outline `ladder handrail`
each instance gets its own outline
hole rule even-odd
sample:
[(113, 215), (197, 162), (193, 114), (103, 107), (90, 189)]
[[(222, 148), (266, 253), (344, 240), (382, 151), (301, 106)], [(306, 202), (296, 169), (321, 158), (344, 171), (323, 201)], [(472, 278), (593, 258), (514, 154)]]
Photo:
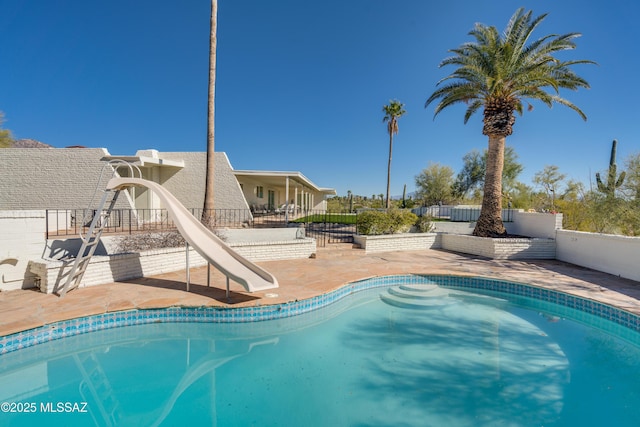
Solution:
[[(92, 197), (87, 211), (83, 217), (79, 233), (82, 244), (63, 285), (57, 292), (61, 298), (69, 291), (78, 287), (88, 266), (89, 261), (93, 255), (96, 249), (108, 220), (115, 205), (121, 190), (106, 188), (102, 191), (102, 197), (94, 215), (92, 208), (93, 202), (103, 179), (105, 169), (109, 166), (112, 170), (110, 180), (116, 176), (121, 177), (118, 173), (118, 168), (125, 166), (129, 169), (130, 176), (135, 178), (137, 170), (137, 175), (141, 178), (142, 174), (138, 166), (118, 159), (108, 161), (104, 166), (101, 171), (96, 188)], [(88, 229), (86, 236), (83, 233), (83, 226), (86, 222), (88, 218), (87, 212), (92, 213), (91, 223)], [(104, 210), (108, 201), (108, 209)], [(107, 200), (111, 194), (111, 200)]]
[[(136, 165), (121, 159), (112, 159), (105, 163), (102, 168), (93, 194), (89, 202), (87, 209), (84, 213), (79, 229), (79, 235), (82, 241), (89, 238), (83, 235), (83, 225), (86, 224), (89, 219), (93, 219), (93, 211), (92, 207), (96, 196), (99, 192), (103, 178), (105, 169), (108, 167), (112, 167), (111, 175), (107, 180), (107, 182), (116, 175), (121, 176), (118, 172), (119, 167), (124, 167), (128, 168), (130, 176), (134, 178), (136, 177), (136, 171), (139, 178), (142, 178), (142, 173), (139, 167)], [(111, 191), (103, 188), (102, 192)]]

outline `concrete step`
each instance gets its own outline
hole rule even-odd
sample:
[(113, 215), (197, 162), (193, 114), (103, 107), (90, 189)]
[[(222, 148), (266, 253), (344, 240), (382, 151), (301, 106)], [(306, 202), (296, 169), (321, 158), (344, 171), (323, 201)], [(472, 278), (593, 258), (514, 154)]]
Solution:
[(436, 297), (447, 296), (449, 295), (449, 290), (435, 285), (401, 285), (401, 286), (389, 288), (387, 292), (392, 295), (402, 298), (423, 299), (428, 299)]
[(457, 290), (455, 289), (443, 288), (436, 285), (402, 285), (388, 288), (385, 292), (380, 294), (381, 300), (390, 305), (403, 308), (421, 309), (442, 307), (457, 304), (464, 303), (489, 304), (498, 307), (508, 304), (507, 300), (495, 297)]
[(456, 300), (441, 298), (422, 299), (398, 296), (387, 292), (379, 295), (382, 301), (390, 305), (402, 308), (417, 309), (436, 309), (458, 303)]

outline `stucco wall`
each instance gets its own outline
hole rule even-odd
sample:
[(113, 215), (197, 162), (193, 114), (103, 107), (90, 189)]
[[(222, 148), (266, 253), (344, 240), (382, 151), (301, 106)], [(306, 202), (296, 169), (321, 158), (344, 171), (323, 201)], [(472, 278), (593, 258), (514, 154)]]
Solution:
[(513, 222), (505, 224), (507, 231), (512, 234), (533, 237), (555, 239), (557, 230), (562, 229), (562, 224), (563, 214), (537, 213), (533, 213), (518, 211), (514, 211)]
[(640, 237), (633, 237), (562, 230), (558, 230), (556, 239), (557, 243), (556, 259), (590, 268), (633, 280), (640, 281)]
[(41, 210), (35, 211), (0, 211), (0, 290), (6, 290), (26, 288), (34, 286), (33, 275), (28, 272), (28, 260), (40, 258), (43, 254), (45, 239), (44, 233), (45, 225), (45, 211)]

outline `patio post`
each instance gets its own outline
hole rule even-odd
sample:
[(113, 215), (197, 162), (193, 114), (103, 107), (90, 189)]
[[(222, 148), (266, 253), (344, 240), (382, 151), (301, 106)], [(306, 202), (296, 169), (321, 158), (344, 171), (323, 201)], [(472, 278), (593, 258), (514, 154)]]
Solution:
[(287, 175), (285, 178), (285, 192), (286, 196), (285, 205), (285, 224), (288, 224), (289, 201), (289, 178)]
[(190, 284), (190, 279), (189, 260), (189, 244), (190, 243), (186, 242), (186, 291), (189, 292)]

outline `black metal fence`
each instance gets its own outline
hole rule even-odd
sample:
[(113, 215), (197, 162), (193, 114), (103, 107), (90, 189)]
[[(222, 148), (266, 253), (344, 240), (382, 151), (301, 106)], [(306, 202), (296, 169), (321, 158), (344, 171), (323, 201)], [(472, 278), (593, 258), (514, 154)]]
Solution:
[[(214, 227), (223, 228), (273, 228), (303, 225), (307, 236), (316, 238), (319, 246), (324, 246), (328, 243), (347, 243), (352, 242), (357, 229), (357, 213), (313, 211), (299, 211), (291, 213), (273, 212), (252, 214), (249, 209), (216, 209), (211, 217)], [(174, 231), (176, 227), (165, 209), (114, 209), (104, 227), (104, 234), (132, 234), (146, 232)], [(51, 209), (46, 211), (46, 238), (78, 236), (86, 233), (97, 211), (85, 209), (59, 210)], [(417, 208), (412, 210), (417, 216), (428, 215), (434, 218), (463, 222), (476, 221), (480, 213), (480, 207), (456, 206), (433, 206)], [(502, 214), (504, 222), (513, 221), (513, 210), (505, 209)], [(202, 218), (203, 209), (189, 209), (196, 218)]]
[[(143, 232), (149, 232), (174, 231), (176, 227), (165, 209), (113, 209), (104, 227), (103, 234), (133, 234)], [(224, 228), (245, 228), (286, 227), (291, 222), (304, 216), (303, 212), (293, 213), (274, 212), (263, 214), (253, 214), (247, 209), (216, 209), (211, 217), (213, 227)], [(46, 213), (46, 229), (47, 238), (75, 236), (86, 233), (97, 211), (85, 209), (76, 209), (64, 210), (48, 209)], [(190, 209), (191, 213), (198, 219), (202, 218), (203, 209)]]
[[(114, 209), (104, 225), (104, 234), (133, 234), (143, 232), (150, 232), (173, 231), (176, 227), (165, 209)], [(46, 213), (46, 222), (47, 238), (73, 236), (86, 233), (97, 211), (84, 209), (62, 210), (49, 209)], [(248, 210), (238, 209), (215, 210), (214, 219), (214, 226), (219, 227), (240, 228), (255, 227), (257, 219), (252, 217)], [(197, 218), (201, 217), (202, 209), (192, 209), (191, 211)]]
[(318, 246), (323, 247), (328, 244), (337, 243), (353, 243), (353, 238), (357, 230), (357, 213), (342, 212), (311, 211), (295, 221), (304, 225), (306, 236), (315, 238)]
[[(175, 226), (164, 209), (114, 209), (104, 225), (104, 233), (111, 234), (133, 234), (139, 232), (176, 230)], [(46, 238), (76, 236), (86, 233), (94, 217), (98, 213), (97, 210), (79, 209), (64, 210), (50, 209), (46, 211)]]

